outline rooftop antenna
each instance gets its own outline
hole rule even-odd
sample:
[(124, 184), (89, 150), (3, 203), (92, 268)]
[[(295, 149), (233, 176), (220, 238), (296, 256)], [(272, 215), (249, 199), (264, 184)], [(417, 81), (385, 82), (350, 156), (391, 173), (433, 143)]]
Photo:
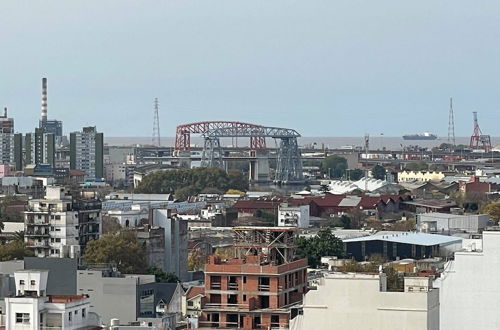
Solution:
[(451, 96), (450, 98), (450, 105), (449, 114), (448, 133), (448, 144), (452, 144), (450, 145), (454, 148), (456, 145), (454, 122), (454, 121), (453, 100)]
[(161, 145), (160, 134), (159, 113), (159, 103), (158, 98), (154, 98), (154, 114), (153, 125), (152, 144), (155, 146), (160, 147)]

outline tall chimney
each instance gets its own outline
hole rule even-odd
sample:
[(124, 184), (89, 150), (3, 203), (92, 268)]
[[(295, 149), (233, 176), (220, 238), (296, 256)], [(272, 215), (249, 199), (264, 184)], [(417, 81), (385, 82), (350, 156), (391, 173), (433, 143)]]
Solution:
[(42, 78), (42, 89), (41, 108), (41, 121), (47, 121), (47, 78)]
[(4, 117), (7, 118), (7, 111), (8, 111), (6, 106), (4, 109)]

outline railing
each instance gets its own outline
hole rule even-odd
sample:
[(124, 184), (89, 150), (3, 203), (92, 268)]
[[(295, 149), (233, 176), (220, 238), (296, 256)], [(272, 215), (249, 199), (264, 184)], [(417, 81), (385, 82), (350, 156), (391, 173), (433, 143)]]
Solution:
[(210, 284), (210, 289), (221, 289), (221, 283), (213, 282), (211, 283)]
[(48, 237), (50, 236), (49, 232), (47, 232), (38, 230), (36, 231), (27, 231), (25, 234), (25, 236), (44, 236)]
[(228, 290), (238, 290), (238, 284), (236, 283), (228, 283)]
[(258, 290), (261, 291), (270, 291), (270, 285), (265, 285), (259, 284), (258, 286)]
[(245, 310), (249, 310), (249, 305), (247, 304), (230, 304), (228, 303), (224, 304), (220, 303), (206, 303), (204, 307), (206, 309), (232, 309)]

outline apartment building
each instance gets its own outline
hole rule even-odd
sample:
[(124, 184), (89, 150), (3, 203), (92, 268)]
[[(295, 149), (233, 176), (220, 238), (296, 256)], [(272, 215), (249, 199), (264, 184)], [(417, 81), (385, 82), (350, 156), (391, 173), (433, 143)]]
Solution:
[(55, 166), (55, 136), (51, 133), (47, 133), (44, 129), (40, 128), (35, 128), (35, 133), (27, 133), (25, 136), (25, 165), (32, 164), (34, 165), (39, 164), (50, 164), (53, 169)]
[(91, 181), (104, 178), (104, 156), (103, 152), (104, 148), (103, 139), (103, 133), (98, 133), (95, 127), (83, 127), (82, 131), (78, 132), (74, 132), (70, 134), (70, 169), (76, 169), (85, 171), (85, 179)]
[(294, 240), (297, 229), (288, 227), (234, 227), (235, 239), (234, 246), (238, 257), (224, 261), (218, 255), (211, 255), (205, 270), (205, 290), (206, 302), (203, 307), (199, 321), (200, 327), (256, 329), (288, 328), (290, 320), (298, 314), (297, 306), (301, 303), (306, 290), (307, 270), (307, 260), (296, 258), (294, 254), (296, 247)]
[(72, 197), (65, 188), (57, 186), (47, 186), (45, 198), (30, 200), (28, 206), (28, 210), (24, 212), (25, 220), (25, 242), (28, 248), (32, 250), (37, 257), (65, 257), (78, 258), (89, 240), (98, 238), (101, 231), (100, 202), (94, 199), (87, 200), (81, 199), (74, 201)]

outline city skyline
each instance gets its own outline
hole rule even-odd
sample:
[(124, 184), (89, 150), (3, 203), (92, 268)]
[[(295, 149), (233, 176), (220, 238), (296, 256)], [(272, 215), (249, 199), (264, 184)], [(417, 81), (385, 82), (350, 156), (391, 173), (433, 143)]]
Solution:
[[(447, 132), (449, 96), (454, 98), (456, 136), (469, 136), (472, 132), (472, 111), (478, 111), (480, 124), (485, 134), (496, 135), (495, 123), (500, 117), (495, 104), (499, 73), (499, 48), (494, 46), (500, 23), (496, 19), (500, 11), (499, 4), (465, 4), (458, 6), (452, 0), (436, 3), (429, 1), (413, 4), (384, 1), (378, 3), (343, 1), (336, 2), (316, 1), (307, 3), (276, 1), (272, 3), (223, 1), (216, 5), (209, 1), (130, 3), (101, 1), (99, 7), (84, 3), (52, 2), (48, 4), (25, 2), (1, 3), (0, 15), (5, 27), (0, 33), (5, 51), (0, 56), (3, 67), (0, 79), (0, 105), (9, 107), (9, 116), (16, 118), (16, 131), (28, 132), (37, 126), (40, 113), (40, 82), (42, 77), (48, 77), (48, 118), (63, 121), (65, 135), (86, 126), (96, 126), (107, 136), (152, 136), (153, 99), (159, 97), (161, 136), (174, 136), (176, 125), (205, 120), (234, 120), (296, 129), (304, 136), (360, 136), (364, 134), (392, 136), (429, 131), (445, 137)], [(133, 125), (116, 124), (119, 119), (130, 121)]]

